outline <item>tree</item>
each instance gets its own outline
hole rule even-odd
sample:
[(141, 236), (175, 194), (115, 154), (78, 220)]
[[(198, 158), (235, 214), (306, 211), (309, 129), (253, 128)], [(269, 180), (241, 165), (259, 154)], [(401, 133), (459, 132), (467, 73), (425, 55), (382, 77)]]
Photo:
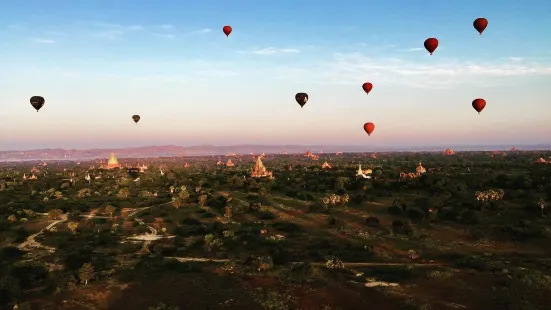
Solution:
[(204, 194), (199, 197), (198, 205), (201, 207), (205, 206), (206, 203), (208, 198), (206, 194)]
[(173, 197), (172, 203), (173, 207), (177, 209), (179, 209), (183, 204), (182, 200), (179, 198), (175, 197), (174, 199)]
[(162, 302), (161, 302), (155, 306), (152, 306), (147, 309), (150, 310), (179, 310), (179, 308), (175, 306), (171, 306), (167, 305)]
[(48, 212), (48, 217), (53, 220), (58, 220), (61, 216), (63, 213), (64, 212), (60, 209), (53, 209)]
[(231, 189), (238, 189), (243, 187), (244, 185), (244, 181), (241, 177), (235, 175), (231, 177), (229, 177), (227, 182), (230, 186)]
[(178, 195), (179, 198), (183, 201), (187, 200), (188, 199), (190, 195), (186, 187), (182, 185), (181, 190)]
[(350, 180), (349, 178), (345, 177), (337, 177), (335, 181), (335, 185), (336, 189), (340, 189), (344, 188), (344, 187)]
[(5, 302), (6, 303), (10, 301), (15, 300), (21, 295), (22, 291), (19, 280), (12, 276), (8, 275), (6, 276), (0, 277), (0, 293), (3, 299), (0, 299), (0, 306), (5, 306)]
[(229, 218), (233, 217), (232, 216), (232, 207), (230, 205), (226, 205), (228, 206), (225, 206), (224, 211), (224, 217)]
[(79, 225), (77, 222), (68, 222), (67, 225), (69, 229), (70, 229), (73, 234), (76, 234), (76, 231)]
[(538, 207), (540, 208), (542, 217), (545, 217), (545, 213), (546, 203), (543, 198), (540, 198), (538, 201)]
[(91, 263), (84, 263), (80, 269), (78, 275), (81, 282), (84, 282), (85, 285), (87, 285), (88, 281), (94, 278), (95, 271), (94, 268)]
[(122, 199), (127, 198), (129, 194), (129, 190), (127, 188), (123, 188), (121, 189), (120, 189), (117, 195), (117, 197)]
[(111, 218), (112, 216), (113, 218), (113, 215), (116, 210), (116, 208), (115, 207), (111, 205), (107, 205), (105, 208), (105, 212), (109, 214)]

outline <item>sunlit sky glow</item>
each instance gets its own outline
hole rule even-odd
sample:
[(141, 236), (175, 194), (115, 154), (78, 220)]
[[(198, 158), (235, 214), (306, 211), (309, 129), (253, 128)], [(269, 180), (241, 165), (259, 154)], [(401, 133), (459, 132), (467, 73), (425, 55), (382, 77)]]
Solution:
[[(82, 148), (166, 145), (300, 144), (406, 146), (474, 144), (534, 144), (551, 142), (551, 42), (548, 31), (551, 27), (551, 1), (543, 0), (386, 1), (240, 0), (226, 2), (214, 0), (188, 1), (97, 0), (93, 1), (49, 0), (3, 2), (0, 23), (0, 150), (53, 147)], [(483, 16), (489, 20), (489, 26), (481, 37), (472, 27), (473, 19)], [(429, 37), (439, 38), (440, 45), (432, 57), (423, 48), (423, 41)], [(28, 102), (32, 95), (45, 96), (46, 104), (37, 114)], [(489, 104), (479, 116), (471, 107), (471, 100), (483, 97)], [(310, 100), (302, 110), (294, 99), (296, 92), (308, 92)], [(368, 120), (376, 124), (375, 132), (369, 138), (361, 128)], [(375, 85), (368, 97), (360, 87), (367, 80)], [(221, 31), (226, 23), (235, 29), (228, 39)], [(131, 119), (132, 114), (140, 114), (142, 119), (136, 126)]]

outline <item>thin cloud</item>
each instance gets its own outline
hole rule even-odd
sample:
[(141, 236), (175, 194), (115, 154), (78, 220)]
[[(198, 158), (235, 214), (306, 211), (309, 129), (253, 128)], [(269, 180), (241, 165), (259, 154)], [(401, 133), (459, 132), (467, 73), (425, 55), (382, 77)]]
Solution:
[(412, 48), (408, 48), (403, 51), (415, 52), (424, 50), (424, 48), (420, 47), (416, 47)]
[(310, 76), (317, 76), (315, 83), (332, 84), (355, 84), (364, 80), (367, 73), (372, 80), (382, 84), (399, 84), (416, 87), (433, 88), (448, 88), (463, 83), (474, 83), (480, 86), (488, 86), (497, 84), (501, 78), (543, 75), (551, 75), (551, 65), (539, 63), (507, 60), (500, 63), (478, 63), (454, 61), (449, 61), (437, 63), (428, 63), (412, 62), (400, 59), (374, 59), (358, 53), (350, 54), (335, 54), (333, 59), (321, 62), (309, 68), (281, 68), (276, 76), (281, 79), (295, 80), (303, 82), (311, 80)]
[[(89, 72), (78, 75), (76, 72), (64, 71), (60, 69), (56, 71), (50, 69), (37, 72), (35, 68), (31, 67), (28, 68), (29, 72), (33, 72), (34, 76), (47, 76), (64, 74), (80, 78), (104, 80), (150, 81), (181, 84), (193, 82), (213, 80), (244, 75), (248, 75), (248, 71), (232, 62), (222, 62), (198, 59), (181, 62), (182, 61), (166, 61), (159, 59), (136, 59), (123, 61), (112, 64), (112, 71), (117, 73), (97, 72)], [(172, 68), (171, 72), (167, 72), (160, 74), (154, 73), (159, 67)], [(29, 74), (27, 71), (19, 71), (22, 79)], [(135, 68), (140, 68), (139, 73), (136, 73)]]
[(519, 62), (524, 60), (524, 58), (520, 57), (509, 57), (509, 60), (513, 62)]
[(208, 28), (202, 28), (204, 29), (195, 30), (188, 33), (188, 35), (193, 35), (206, 34), (212, 32), (212, 29)]
[(53, 36), (62, 36), (66, 35), (66, 33), (57, 31), (45, 31), (44, 34)]
[(164, 30), (170, 30), (174, 29), (174, 26), (169, 24), (163, 24), (159, 25), (156, 25), (156, 27)]
[(103, 23), (95, 24), (96, 28), (100, 28), (102, 30), (94, 31), (93, 33), (95, 36), (105, 38), (109, 40), (115, 40), (125, 35), (136, 32), (141, 31), (145, 28), (140, 25), (125, 25), (117, 24)]
[(289, 48), (279, 48), (269, 47), (267, 48), (245, 52), (240, 51), (239, 53), (249, 53), (259, 55), (264, 55), (266, 56), (280, 54), (297, 53), (301, 52), (297, 49)]
[(38, 38), (34, 38), (32, 39), (35, 43), (46, 44), (55, 44), (56, 42), (57, 41), (50, 39)]
[(155, 36), (156, 36), (168, 39), (172, 39), (176, 38), (176, 35), (174, 34), (155, 34)]

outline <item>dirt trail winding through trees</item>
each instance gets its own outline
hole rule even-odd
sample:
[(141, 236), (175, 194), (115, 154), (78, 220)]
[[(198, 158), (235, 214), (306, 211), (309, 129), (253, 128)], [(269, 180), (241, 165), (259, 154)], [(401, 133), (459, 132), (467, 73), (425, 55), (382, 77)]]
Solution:
[(58, 224), (67, 221), (67, 215), (63, 215), (62, 218), (53, 222), (38, 232), (34, 234), (29, 236), (24, 242), (17, 246), (18, 249), (23, 250), (40, 249), (44, 249), (50, 252), (54, 252), (55, 248), (47, 246), (44, 245), (35, 240), (38, 236), (42, 234), (43, 232), (48, 231), (55, 227)]
[(141, 225), (145, 225), (148, 229), (151, 232), (140, 235), (128, 237), (127, 239), (138, 241), (144, 241), (144, 247), (149, 245), (152, 241), (158, 240), (164, 238), (172, 238), (175, 236), (168, 236), (158, 235), (158, 230), (153, 227), (149, 225), (146, 225), (144, 221), (143, 220), (136, 217), (135, 217), (139, 212), (144, 211), (151, 208), (152, 207), (145, 207), (140, 209), (133, 211), (126, 216), (128, 218), (134, 217), (134, 220), (140, 224)]
[[(448, 266), (444, 263), (387, 263), (365, 262), (343, 262), (344, 268), (361, 267), (392, 267), (396, 266), (409, 267), (437, 267)], [(171, 259), (176, 260), (180, 262), (189, 262), (222, 263), (226, 263), (232, 261), (229, 259), (220, 259), (197, 257), (177, 257), (174, 256), (170, 257), (164, 257), (167, 259)], [(314, 266), (325, 266), (327, 262), (288, 262), (289, 265), (296, 264), (301, 264), (308, 263)]]

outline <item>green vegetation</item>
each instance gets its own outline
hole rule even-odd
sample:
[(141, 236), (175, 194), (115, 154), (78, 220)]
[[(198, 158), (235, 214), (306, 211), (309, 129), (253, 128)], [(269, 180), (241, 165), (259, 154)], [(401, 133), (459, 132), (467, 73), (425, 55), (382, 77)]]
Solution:
[[(448, 156), (437, 154), (407, 153), (379, 154), (378, 158), (369, 158), (365, 154), (321, 155), (319, 162), (299, 155), (270, 155), (262, 160), (276, 178), (251, 178), (249, 174), (254, 162), (248, 155), (233, 159), (234, 167), (218, 165), (213, 157), (159, 158), (151, 161), (147, 172), (131, 176), (124, 170), (85, 169), (93, 163), (77, 165), (68, 162), (50, 163), (46, 168), (35, 163), (1, 164), (0, 173), (0, 309), (12, 309), (16, 303), (20, 309), (397, 309), (544, 309), (551, 301), (551, 215), (547, 211), (551, 197), (551, 165), (534, 163), (538, 157), (549, 158), (551, 152), (510, 152), (505, 156), (491, 156), (491, 152), (469, 152)], [(420, 161), (428, 171), (415, 179), (400, 179), (400, 172), (413, 172)], [(372, 168), (372, 179), (356, 178), (356, 170), (361, 162), (363, 169)], [(39, 168), (38, 179), (23, 179), (23, 175), (30, 176), (32, 166)], [(322, 169), (321, 164), (328, 160), (332, 169)]]

